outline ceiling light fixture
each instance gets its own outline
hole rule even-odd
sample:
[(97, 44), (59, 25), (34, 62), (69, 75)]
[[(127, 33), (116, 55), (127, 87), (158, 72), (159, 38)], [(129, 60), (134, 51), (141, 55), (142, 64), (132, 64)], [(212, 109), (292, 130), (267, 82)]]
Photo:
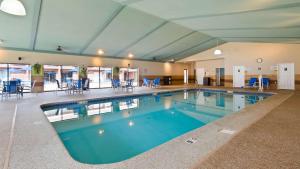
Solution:
[(214, 51), (214, 55), (218, 56), (221, 55), (222, 55), (222, 50), (219, 49), (219, 41), (217, 39), (217, 47)]
[(131, 53), (129, 53), (128, 56), (129, 58), (133, 58), (135, 56)]
[(0, 5), (0, 10), (9, 14), (21, 16), (25, 16), (26, 15), (26, 11), (24, 5), (18, 0), (3, 0)]
[(100, 49), (96, 52), (100, 55), (103, 55), (104, 53), (105, 52), (101, 49)]

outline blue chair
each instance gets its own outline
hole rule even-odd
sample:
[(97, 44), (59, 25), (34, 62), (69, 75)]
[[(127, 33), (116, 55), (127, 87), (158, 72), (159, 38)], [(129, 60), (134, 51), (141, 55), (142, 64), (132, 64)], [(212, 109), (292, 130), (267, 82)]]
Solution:
[(126, 86), (125, 85), (127, 92), (130, 88), (133, 92), (134, 85), (133, 87), (133, 79), (131, 79), (127, 81)]
[(144, 78), (143, 81), (143, 86), (149, 87), (150, 85), (150, 80), (146, 78)]
[(111, 82), (112, 80), (112, 88), (114, 89), (118, 89), (121, 85), (120, 84), (120, 80), (116, 79), (112, 79)]
[(21, 94), (22, 97), (23, 95), (21, 90), (19, 90), (21, 82), (16, 81), (18, 80), (12, 80), (14, 81), (9, 81), (2, 83), (5, 85), (3, 85), (4, 87), (2, 93), (2, 98), (4, 95), (9, 96), (12, 94), (16, 94), (17, 96), (17, 97)]
[(270, 79), (268, 78), (262, 78), (263, 87), (269, 88), (270, 84)]
[(157, 87), (160, 86), (160, 78), (157, 78), (153, 80), (153, 87)]
[(247, 85), (249, 87), (257, 87), (258, 79), (253, 77), (251, 78), (250, 79)]

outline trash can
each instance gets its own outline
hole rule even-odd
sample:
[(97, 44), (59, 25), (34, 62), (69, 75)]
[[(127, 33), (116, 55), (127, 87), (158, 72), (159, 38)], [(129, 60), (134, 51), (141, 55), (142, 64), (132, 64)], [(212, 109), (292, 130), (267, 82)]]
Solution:
[(162, 84), (167, 85), (172, 85), (172, 77), (170, 76), (165, 76), (164, 75), (163, 80), (164, 83)]

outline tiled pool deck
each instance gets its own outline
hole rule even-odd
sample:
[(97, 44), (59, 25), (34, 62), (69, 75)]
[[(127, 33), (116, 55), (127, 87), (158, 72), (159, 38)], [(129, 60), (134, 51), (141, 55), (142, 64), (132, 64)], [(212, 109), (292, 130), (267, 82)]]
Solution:
[[(28, 94), (22, 99), (18, 100), (15, 98), (0, 102), (0, 162), (0, 166), (5, 168), (20, 169), (41, 169), (98, 168), (123, 168), (138, 169), (145, 168), (166, 169), (170, 168), (175, 169), (183, 169), (201, 166), (200, 162), (207, 158), (211, 154), (227, 143), (232, 144), (230, 141), (237, 134), (236, 138), (245, 131), (238, 133), (260, 119), (294, 94), (294, 92), (280, 91), (275, 95), (263, 101), (245, 108), (241, 112), (230, 115), (172, 140), (164, 144), (153, 149), (128, 160), (118, 163), (102, 165), (90, 165), (77, 162), (71, 158), (54, 130), (40, 109), (40, 105), (47, 103), (70, 101), (113, 96), (149, 93), (160, 91), (168, 91), (186, 88), (183, 86), (174, 86), (167, 88), (152, 89), (146, 88), (136, 88), (134, 92), (116, 92), (111, 89), (105, 89), (93, 90), (87, 93), (74, 95), (68, 95), (64, 92), (35, 94)], [(231, 129), (237, 131), (234, 135), (225, 134), (218, 132), (222, 129)], [(197, 138), (198, 142), (191, 144), (184, 142), (190, 137)]]

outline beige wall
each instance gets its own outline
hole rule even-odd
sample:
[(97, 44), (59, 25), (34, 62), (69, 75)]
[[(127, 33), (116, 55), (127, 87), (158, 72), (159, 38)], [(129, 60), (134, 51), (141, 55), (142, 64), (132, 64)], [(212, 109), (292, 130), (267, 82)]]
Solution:
[[(248, 74), (258, 74), (258, 67), (262, 67), (262, 74), (272, 74), (277, 73), (270, 69), (273, 66), (279, 63), (286, 63), (290, 62), (295, 63), (295, 70), (296, 74), (300, 74), (300, 44), (283, 44), (261, 43), (227, 43), (219, 47), (223, 52), (222, 56), (214, 56), (213, 54), (214, 48), (198, 54), (192, 56), (182, 60), (183, 61), (196, 61), (196, 63), (201, 62), (212, 65), (213, 66), (217, 66), (214, 60), (208, 60), (211, 59), (219, 59), (224, 58), (225, 74), (228, 75), (232, 75), (232, 67), (235, 65), (242, 65), (246, 67)], [(256, 63), (257, 58), (263, 58), (263, 63), (261, 64)]]
[[(264, 75), (271, 78), (272, 80), (276, 80), (276, 76), (277, 72), (272, 69), (272, 67), (280, 63), (295, 63), (296, 84), (300, 84), (300, 44), (283, 44), (261, 43), (226, 43), (219, 47), (223, 52), (222, 56), (214, 56), (213, 52), (215, 48), (213, 48), (204, 52), (191, 56), (182, 60), (184, 62), (195, 62), (195, 67), (203, 67), (212, 73), (211, 71), (215, 68), (220, 66), (221, 62), (216, 62), (222, 60), (224, 61), (225, 72), (227, 81), (230, 81), (232, 78), (232, 72), (233, 66), (237, 65), (241, 65), (246, 67), (246, 73), (247, 77), (260, 74), (258, 67), (262, 68), (261, 72)], [(258, 64), (255, 60), (259, 58), (263, 58), (263, 64)]]
[[(177, 64), (169, 63), (153, 62), (132, 60), (128, 59), (117, 59), (105, 58), (97, 56), (93, 57), (87, 56), (80, 56), (60, 54), (56, 54), (35, 52), (20, 51), (6, 50), (0, 50), (0, 63), (17, 63), (36, 64), (34, 63), (57, 65), (75, 65), (80, 66), (78, 65), (95, 66), (107, 66), (112, 67), (116, 66), (121, 67), (127, 67), (128, 64), (135, 68), (139, 68), (140, 72), (140, 76), (149, 75), (159, 75), (164, 76), (162, 75), (182, 76), (183, 79), (183, 70), (186, 69), (192, 70), (190, 64), (180, 63), (175, 63)], [(22, 61), (18, 61), (18, 57), (22, 57)]]
[(195, 67), (198, 68), (204, 68), (207, 75), (212, 76), (214, 76), (216, 73), (216, 68), (224, 68), (224, 60), (222, 57), (221, 59), (217, 59), (209, 60), (199, 61), (195, 62)]

